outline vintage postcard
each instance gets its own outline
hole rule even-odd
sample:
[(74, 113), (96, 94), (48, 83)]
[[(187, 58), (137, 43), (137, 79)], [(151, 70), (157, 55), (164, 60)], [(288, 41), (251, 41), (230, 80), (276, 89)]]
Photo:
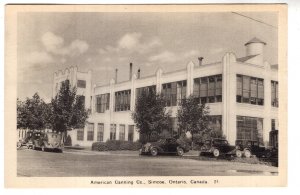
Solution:
[(6, 5), (5, 32), (5, 186), (10, 188), (45, 187), (86, 187), (90, 188), (123, 187), (160, 187), (164, 188), (181, 187), (252, 187), (287, 186), (287, 4), (239, 4), (233, 5)]

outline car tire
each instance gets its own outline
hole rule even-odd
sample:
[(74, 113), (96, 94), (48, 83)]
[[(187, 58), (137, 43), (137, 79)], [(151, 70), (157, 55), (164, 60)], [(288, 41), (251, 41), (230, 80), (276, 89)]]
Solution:
[(251, 151), (250, 150), (246, 150), (245, 149), (244, 154), (246, 158), (250, 158), (251, 156)]
[(219, 149), (214, 149), (213, 152), (214, 157), (219, 157), (220, 153)]
[(179, 156), (183, 156), (184, 152), (184, 150), (180, 147), (178, 147), (177, 150), (177, 155)]
[(158, 153), (158, 152), (157, 148), (151, 148), (150, 152), (152, 156), (156, 156)]
[(236, 157), (241, 158), (243, 154), (241, 150), (236, 150)]

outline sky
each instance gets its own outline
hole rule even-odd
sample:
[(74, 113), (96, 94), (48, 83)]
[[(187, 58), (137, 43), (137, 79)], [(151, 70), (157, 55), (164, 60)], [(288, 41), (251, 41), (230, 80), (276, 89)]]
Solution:
[(108, 84), (114, 76), (114, 69), (119, 68), (118, 82), (128, 80), (129, 76), (129, 63), (132, 62), (134, 74), (140, 68), (142, 77), (155, 74), (156, 70), (160, 67), (166, 72), (185, 68), (188, 63), (192, 60), (196, 65), (198, 56), (204, 57), (203, 64), (220, 61), (226, 52), (234, 52), (238, 58), (245, 56), (245, 48), (244, 44), (255, 36), (268, 44), (265, 47), (265, 60), (272, 64), (277, 64), (278, 48), (277, 14), (273, 12), (248, 12), (235, 14), (230, 12), (222, 13), (116, 13), (112, 12), (102, 13), (97, 12), (89, 13), (80, 12), (74, 13), (67, 13), (59, 12), (53, 13), (38, 12), (34, 13), (18, 13), (18, 20), (18, 98), (23, 100), (27, 97), (32, 97), (36, 91), (47, 102), (51, 100), (53, 76), (54, 72), (76, 65), (81, 73), (92, 69), (92, 83), (100, 85)]

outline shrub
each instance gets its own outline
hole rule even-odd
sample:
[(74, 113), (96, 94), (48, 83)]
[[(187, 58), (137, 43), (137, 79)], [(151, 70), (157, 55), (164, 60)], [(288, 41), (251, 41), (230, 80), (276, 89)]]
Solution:
[(92, 150), (101, 151), (109, 151), (126, 150), (131, 150), (136, 151), (140, 149), (141, 147), (141, 143), (137, 142), (133, 142), (117, 140), (108, 140), (105, 142), (94, 142), (92, 145)]

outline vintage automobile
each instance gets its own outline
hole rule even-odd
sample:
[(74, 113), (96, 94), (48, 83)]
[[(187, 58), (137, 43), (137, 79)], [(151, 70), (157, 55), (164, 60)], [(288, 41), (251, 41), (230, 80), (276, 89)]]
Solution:
[(246, 156), (244, 157), (249, 158), (253, 155), (254, 155), (257, 157), (262, 158), (266, 157), (267, 158), (271, 156), (272, 155), (270, 150), (265, 148), (264, 146), (260, 145), (258, 141), (254, 140), (236, 140), (236, 156), (239, 157)]
[(37, 149), (41, 149), (43, 151), (50, 150), (62, 152), (63, 148), (62, 138), (62, 134), (53, 132), (45, 132), (47, 133), (41, 132), (35, 132), (31, 140), (32, 140), (32, 148), (33, 150)]
[(17, 143), (17, 148), (21, 148), (21, 147), (25, 146), (29, 148), (30, 146), (31, 140), (31, 136), (32, 138), (33, 133), (32, 131), (28, 131), (26, 134), (26, 136), (22, 139), (20, 139)]
[(205, 140), (200, 149), (200, 153), (199, 155), (209, 154), (213, 154), (214, 157), (219, 157), (220, 155), (229, 154), (233, 154), (235, 151), (235, 146), (231, 146), (226, 139), (216, 138), (211, 139)]
[(179, 156), (183, 156), (184, 154), (185, 153), (189, 151), (189, 147), (188, 144), (178, 140), (174, 138), (167, 138), (165, 139), (161, 139), (156, 142), (149, 142), (143, 145), (141, 149), (139, 151), (140, 155), (147, 154), (151, 154), (152, 156), (156, 156), (156, 155), (165, 153), (170, 154), (176, 154)]

